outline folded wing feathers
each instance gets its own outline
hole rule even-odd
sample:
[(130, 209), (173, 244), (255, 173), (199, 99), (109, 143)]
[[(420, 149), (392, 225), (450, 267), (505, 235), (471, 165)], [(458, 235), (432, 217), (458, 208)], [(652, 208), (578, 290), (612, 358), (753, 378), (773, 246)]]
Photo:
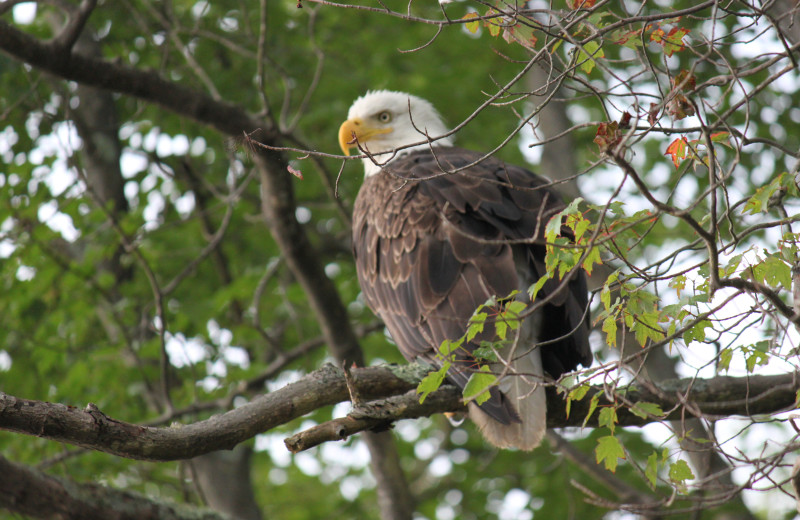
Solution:
[[(457, 170), (479, 159), (480, 154), (449, 147), (436, 149), (436, 157), (429, 150), (415, 152), (395, 160), (380, 174), (368, 177), (357, 197), (354, 214), (354, 246), (358, 275), (367, 304), (381, 316), (403, 355), (410, 360), (422, 358), (436, 365), (436, 351), (443, 340), (460, 338), (473, 311), (491, 296), (505, 296), (515, 289), (524, 289), (544, 273), (544, 244), (511, 245), (503, 241), (542, 239), (547, 219), (563, 207), (557, 196), (546, 187), (546, 181), (521, 168), (505, 165), (492, 157), (459, 173), (443, 175), (438, 164)], [(505, 393), (493, 388), (491, 399), (470, 415), (493, 444), (530, 449), (539, 443), (544, 431), (544, 400), (542, 391), (531, 392), (530, 378), (541, 378), (544, 369), (555, 378), (581, 364), (591, 364), (585, 311), (587, 300), (585, 280), (579, 275), (542, 310), (542, 329), (526, 325), (528, 345), (550, 339), (552, 344), (534, 349), (530, 356), (522, 356), (513, 369), (532, 376), (509, 376)], [(466, 351), (459, 354), (459, 365), (449, 378), (463, 388), (473, 361)], [(551, 295), (560, 282), (552, 279), (546, 283), (539, 297)], [(467, 348), (474, 349), (480, 340), (494, 334), (491, 326)], [(517, 275), (520, 269), (526, 271), (523, 284)]]

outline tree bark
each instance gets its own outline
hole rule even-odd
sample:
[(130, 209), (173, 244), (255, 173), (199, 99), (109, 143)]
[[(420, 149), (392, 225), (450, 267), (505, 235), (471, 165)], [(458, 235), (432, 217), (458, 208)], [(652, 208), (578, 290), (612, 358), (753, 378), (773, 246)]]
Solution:
[(43, 519), (64, 520), (223, 520), (227, 518), (220, 514), (191, 507), (171, 505), (160, 501), (156, 501), (131, 492), (120, 491), (96, 484), (87, 483), (81, 484), (47, 475), (35, 469), (11, 462), (0, 456), (0, 507), (15, 513)]
[[(350, 400), (350, 394), (342, 370), (326, 365), (293, 383), (223, 414), (187, 425), (159, 428), (134, 425), (107, 416), (91, 404), (82, 409), (0, 394), (0, 429), (63, 442), (128, 458), (166, 461), (192, 458), (218, 450), (231, 449), (239, 443), (319, 408)], [(797, 373), (772, 376), (730, 377), (722, 376), (706, 380), (692, 378), (664, 381), (657, 384), (635, 384), (616, 389), (593, 385), (582, 400), (569, 403), (569, 415), (563, 394), (548, 391), (548, 427), (597, 426), (597, 412), (588, 417), (591, 406), (591, 396), (599, 394), (598, 406), (616, 406), (619, 426), (639, 426), (657, 421), (678, 420), (692, 415), (713, 419), (732, 416), (751, 416), (776, 413), (794, 408), (800, 379)], [(415, 390), (426, 369), (415, 364), (401, 367), (372, 367), (351, 369), (351, 382), (367, 405), (354, 411), (353, 417), (368, 420), (365, 427), (385, 429), (388, 424), (396, 420), (464, 410), (461, 393), (452, 386), (443, 386), (421, 405)], [(629, 409), (638, 402), (657, 403), (665, 412), (659, 417), (644, 416)]]
[(262, 520), (261, 511), (256, 501), (251, 480), (251, 470), (252, 448), (244, 445), (239, 445), (231, 451), (217, 451), (191, 459), (187, 464), (190, 470), (199, 494), (208, 506), (238, 520)]

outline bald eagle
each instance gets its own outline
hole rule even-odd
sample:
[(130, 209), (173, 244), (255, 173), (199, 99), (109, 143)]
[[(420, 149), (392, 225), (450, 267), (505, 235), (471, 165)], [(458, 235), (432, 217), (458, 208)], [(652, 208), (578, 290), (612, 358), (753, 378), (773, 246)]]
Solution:
[[(443, 341), (461, 338), (474, 311), (491, 297), (503, 298), (519, 290), (516, 297), (530, 304), (526, 290), (546, 272), (544, 232), (548, 220), (565, 206), (546, 180), (527, 170), (475, 152), (455, 147), (441, 116), (428, 101), (409, 94), (389, 91), (371, 91), (355, 101), (339, 131), (339, 144), (347, 156), (357, 146), (369, 156), (363, 159), (365, 178), (353, 208), (353, 245), (359, 282), (367, 304), (383, 321), (403, 356), (410, 361), (423, 360), (437, 367), (442, 365), (436, 353)], [(523, 321), (516, 345), (508, 348), (491, 368), (500, 378), (487, 401), (480, 405), (469, 402), (469, 415), (490, 443), (501, 448), (533, 449), (540, 444), (546, 428), (546, 407), (543, 383), (546, 374), (555, 379), (581, 364), (588, 367), (592, 360), (588, 342), (587, 283), (582, 273), (575, 273), (562, 288), (560, 279), (547, 280), (536, 299), (548, 302)], [(476, 365), (471, 355), (482, 339), (493, 339), (492, 325), (457, 352), (457, 361), (447, 374), (450, 380), (463, 389)]]

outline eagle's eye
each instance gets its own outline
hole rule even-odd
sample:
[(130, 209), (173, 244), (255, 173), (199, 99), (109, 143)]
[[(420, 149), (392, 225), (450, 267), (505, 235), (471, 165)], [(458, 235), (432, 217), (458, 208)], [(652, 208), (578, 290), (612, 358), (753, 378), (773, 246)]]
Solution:
[(392, 117), (390, 113), (391, 112), (385, 111), (381, 112), (378, 116), (379, 121), (383, 123), (387, 123), (391, 121)]

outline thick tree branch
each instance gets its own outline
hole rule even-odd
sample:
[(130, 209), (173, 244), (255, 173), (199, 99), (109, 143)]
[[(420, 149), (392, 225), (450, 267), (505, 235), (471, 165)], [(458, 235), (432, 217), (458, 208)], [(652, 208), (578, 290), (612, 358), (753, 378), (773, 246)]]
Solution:
[(160, 501), (153, 500), (131, 492), (121, 491), (92, 483), (77, 483), (47, 475), (35, 469), (11, 462), (0, 456), (0, 507), (15, 513), (41, 518), (56, 518), (64, 520), (182, 520), (223, 520), (228, 517), (212, 511), (173, 505)]
[[(799, 374), (786, 374), (777, 376), (728, 377), (722, 376), (707, 380), (687, 379), (663, 381), (656, 386), (651, 383), (645, 387), (634, 384), (612, 391), (595, 385), (582, 401), (572, 401), (568, 416), (564, 397), (549, 389), (547, 394), (548, 428), (584, 426), (597, 427), (598, 413), (586, 419), (591, 406), (591, 395), (600, 394), (599, 407), (616, 406), (620, 426), (638, 426), (667, 420), (680, 421), (693, 417), (715, 418), (769, 414), (794, 408), (800, 384)], [(289, 438), (285, 441), (287, 448), (294, 452), (301, 451), (328, 441), (341, 440), (360, 431), (386, 428), (396, 420), (428, 416), (434, 413), (463, 411), (460, 392), (454, 387), (443, 386), (420, 404), (418, 395), (412, 391), (358, 407), (346, 417), (323, 423)], [(616, 395), (624, 395), (626, 401), (632, 403), (645, 402), (659, 404), (666, 414), (661, 417), (641, 417), (616, 401)]]
[[(242, 441), (322, 407), (349, 400), (348, 390), (341, 369), (326, 365), (298, 381), (231, 411), (193, 424), (163, 428), (146, 427), (127, 423), (110, 418), (91, 405), (81, 409), (0, 394), (0, 429), (51, 439), (134, 459), (165, 460), (186, 459), (216, 450), (229, 449)], [(662, 420), (677, 420), (689, 415), (708, 417), (748, 416), (769, 414), (793, 409), (800, 383), (797, 373), (771, 376), (731, 377), (723, 376), (705, 380), (687, 379), (665, 381), (645, 389), (635, 384), (612, 391), (599, 386), (593, 387), (582, 401), (573, 401), (567, 417), (565, 400), (554, 392), (548, 392), (548, 427), (582, 426), (589, 410), (591, 396), (600, 392), (599, 407), (615, 405), (615, 396), (623, 394), (628, 402), (635, 403), (644, 401), (659, 404), (665, 411), (665, 416), (642, 418), (618, 403), (617, 415), (621, 426), (638, 426)], [(339, 440), (354, 433), (371, 429), (383, 429), (396, 420), (430, 415), (442, 412), (464, 410), (460, 394), (455, 388), (446, 386), (431, 394), (421, 406), (414, 391), (426, 369), (414, 364), (406, 366), (352, 368), (353, 381), (363, 399), (374, 400), (392, 396), (381, 401), (368, 403), (352, 413), (349, 419), (339, 419), (287, 441), (295, 449), (306, 448), (327, 440)], [(589, 427), (597, 426), (597, 413), (586, 422)]]
[[(110, 418), (91, 404), (83, 409), (45, 402), (22, 399), (5, 394), (0, 394), (0, 429), (46, 438), (134, 459), (157, 460), (175, 460), (192, 458), (212, 451), (232, 448), (237, 444), (254, 436), (324, 406), (348, 400), (348, 392), (341, 371), (330, 365), (326, 365), (302, 379), (275, 392), (265, 395), (229, 412), (188, 425), (159, 428), (136, 425)], [(405, 392), (414, 387), (418, 378), (406, 368), (395, 369), (375, 367), (355, 370), (354, 377), (362, 396), (374, 398)]]
[(381, 430), (390, 428), (394, 421), (432, 415), (444, 411), (459, 411), (466, 412), (466, 408), (461, 405), (461, 391), (453, 386), (447, 385), (430, 394), (421, 405), (419, 401), (419, 396), (415, 390), (410, 390), (404, 394), (391, 397), (359, 406), (345, 417), (323, 423), (286, 439), (285, 446), (294, 453), (306, 450), (323, 443), (333, 440), (343, 440), (356, 433), (369, 430)]
[(75, 81), (82, 84), (129, 95), (158, 104), (176, 113), (208, 125), (229, 136), (238, 136), (261, 129), (255, 137), (268, 141), (276, 139), (278, 135), (264, 121), (254, 118), (239, 106), (223, 101), (219, 101), (200, 91), (167, 80), (154, 71), (144, 71), (118, 63), (76, 53), (65, 56), (60, 52), (57, 42), (44, 42), (20, 30), (4, 20), (0, 20), (0, 50), (14, 58), (62, 78)]

